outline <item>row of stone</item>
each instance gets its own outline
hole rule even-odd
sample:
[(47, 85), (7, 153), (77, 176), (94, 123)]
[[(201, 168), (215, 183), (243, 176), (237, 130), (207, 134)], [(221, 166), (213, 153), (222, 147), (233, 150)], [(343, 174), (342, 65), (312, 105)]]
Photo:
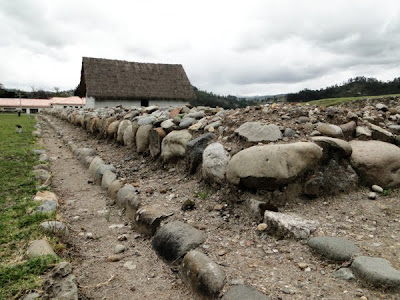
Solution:
[[(72, 268), (69, 262), (61, 262), (47, 275), (43, 285), (44, 294), (40, 294), (35, 292), (25, 296), (24, 299), (29, 300), (41, 298), (46, 299), (55, 299), (78, 300), (78, 290), (75, 277), (72, 273)], [(51, 173), (48, 164), (49, 160), (45, 150), (41, 149), (34, 149), (33, 152), (39, 156), (39, 164), (34, 166), (33, 173), (41, 188), (47, 188), (51, 182)], [(59, 206), (59, 201), (57, 195), (49, 191), (45, 190), (43, 191), (38, 191), (33, 198), (33, 201), (40, 203), (35, 209), (35, 213), (44, 213), (55, 212)], [(49, 242), (45, 239), (33, 240), (29, 245), (27, 251), (27, 257), (33, 257), (49, 255), (57, 256)], [(41, 229), (48, 233), (58, 236), (63, 236), (68, 235), (69, 231), (66, 225), (59, 221), (53, 220), (40, 223)], [(36, 130), (32, 134), (39, 138), (42, 136), (39, 123), (35, 125)]]
[[(125, 184), (117, 178), (114, 167), (103, 162), (94, 149), (84, 148), (79, 148), (72, 142), (64, 139), (64, 142), (82, 164), (88, 167), (90, 176), (94, 182), (100, 185), (116, 203), (120, 207), (125, 209), (126, 215), (132, 222), (133, 228), (144, 234), (153, 236), (152, 245), (157, 254), (167, 262), (180, 262), (182, 279), (198, 294), (207, 298), (217, 298), (226, 284), (226, 276), (221, 267), (204, 254), (195, 249), (205, 241), (205, 236), (201, 231), (186, 223), (174, 221), (161, 226), (161, 221), (171, 215), (163, 209), (151, 205), (142, 207), (136, 188), (129, 184)], [(251, 286), (239, 285), (231, 288), (221, 299), (230, 300), (246, 299), (263, 300), (269, 298)], [(50, 125), (54, 128), (51, 121)]]
[[(397, 146), (382, 142), (374, 141), (355, 141), (348, 143), (342, 140), (325, 137), (313, 137), (314, 143), (306, 142), (275, 145), (254, 146), (241, 151), (232, 157), (222, 144), (216, 143), (208, 144), (215, 138), (210, 132), (193, 139), (191, 132), (185, 129), (177, 131), (166, 132), (162, 127), (153, 128), (153, 124), (139, 125), (139, 122), (133, 123), (129, 120), (115, 120), (115, 117), (108, 117), (104, 123), (109, 124), (107, 134), (128, 146), (136, 146), (137, 152), (144, 152), (149, 151), (153, 157), (161, 156), (164, 161), (173, 161), (179, 159), (185, 159), (187, 167), (190, 173), (195, 173), (200, 164), (203, 177), (212, 184), (222, 184), (227, 182), (253, 189), (267, 189), (272, 190), (297, 180), (302, 177), (305, 173), (309, 173), (303, 189), (305, 194), (317, 196), (324, 193), (345, 192), (353, 189), (358, 183), (358, 174), (362, 176), (362, 181), (370, 185), (377, 184), (385, 188), (394, 187), (400, 185), (400, 175), (398, 171), (400, 164), (399, 154), (400, 150)], [(343, 159), (332, 159), (332, 152), (338, 152)], [(67, 120), (74, 122), (72, 116), (68, 114)], [(330, 187), (330, 191), (325, 191), (326, 187)], [(341, 180), (343, 173), (346, 180)], [(58, 117), (63, 114), (57, 111)], [(93, 118), (88, 119), (89, 124)], [(350, 160), (351, 164), (345, 163)], [(110, 119), (115, 121), (106, 121)]]
[(337, 237), (314, 237), (308, 240), (308, 245), (318, 253), (329, 260), (337, 262), (347, 262), (352, 261), (350, 268), (342, 268), (335, 272), (335, 277), (349, 280), (354, 278), (353, 272), (359, 278), (376, 287), (383, 288), (392, 289), (400, 291), (400, 271), (392, 267), (389, 261), (376, 257), (360, 256), (360, 250), (354, 243), (346, 239)]

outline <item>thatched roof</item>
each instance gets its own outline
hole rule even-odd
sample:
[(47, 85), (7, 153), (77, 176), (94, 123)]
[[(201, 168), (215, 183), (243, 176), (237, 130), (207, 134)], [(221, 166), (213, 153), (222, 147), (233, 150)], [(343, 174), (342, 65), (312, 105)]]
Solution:
[(125, 61), (96, 58), (83, 57), (81, 73), (81, 80), (77, 90), (77, 95), (83, 97), (94, 97), (97, 99), (132, 99), (183, 100), (188, 101), (196, 98), (194, 91), (182, 66), (177, 64), (160, 64), (129, 62)]

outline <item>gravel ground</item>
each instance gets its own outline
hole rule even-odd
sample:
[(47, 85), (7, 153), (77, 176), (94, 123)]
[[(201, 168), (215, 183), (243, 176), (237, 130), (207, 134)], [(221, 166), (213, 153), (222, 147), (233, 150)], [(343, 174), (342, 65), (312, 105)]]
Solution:
[[(64, 136), (73, 141), (80, 147), (94, 148), (105, 162), (112, 163), (118, 170), (119, 176), (139, 188), (143, 205), (156, 204), (175, 214), (167, 220), (182, 220), (206, 232), (207, 239), (200, 249), (221, 266), (227, 274), (227, 284), (224, 291), (232, 284), (245, 283), (253, 286), (274, 299), (400, 299), (399, 295), (369, 287), (355, 280), (347, 281), (333, 278), (333, 272), (343, 265), (324, 260), (312, 252), (303, 242), (294, 240), (281, 240), (256, 230), (258, 224), (246, 209), (245, 200), (263, 198), (262, 192), (255, 194), (227, 187), (211, 187), (200, 181), (200, 175), (188, 176), (180, 164), (165, 166), (149, 157), (138, 155), (135, 151), (106, 140), (98, 140), (83, 130), (63, 121), (50, 117), (63, 132)], [(100, 187), (88, 184), (88, 174), (50, 129), (44, 138), (50, 156), (54, 159), (52, 166), (54, 188), (63, 200), (63, 218), (73, 228), (68, 251), (73, 263), (81, 291), (86, 298), (98, 299), (195, 299), (194, 295), (181, 282), (176, 266), (170, 266), (159, 259), (151, 249), (150, 240), (137, 234), (127, 226), (120, 229), (109, 229), (110, 224), (126, 224), (124, 217), (116, 206), (112, 206), (110, 201)], [(351, 193), (311, 200), (299, 199), (280, 208), (280, 212), (294, 212), (307, 219), (318, 220), (320, 225), (314, 236), (336, 236), (345, 237), (358, 245), (364, 255), (381, 257), (390, 261), (395, 268), (400, 269), (400, 191), (396, 190), (373, 201), (367, 198), (369, 190), (361, 188)], [(116, 238), (123, 233), (128, 235), (127, 242), (122, 242), (128, 249), (120, 262), (107, 262), (106, 257), (112, 254), (116, 244), (122, 244)], [(196, 206), (194, 210), (182, 211), (182, 204), (189, 199), (195, 200)], [(131, 271), (122, 265), (130, 260), (137, 267)], [(95, 239), (89, 239), (85, 237), (85, 232), (93, 232)]]

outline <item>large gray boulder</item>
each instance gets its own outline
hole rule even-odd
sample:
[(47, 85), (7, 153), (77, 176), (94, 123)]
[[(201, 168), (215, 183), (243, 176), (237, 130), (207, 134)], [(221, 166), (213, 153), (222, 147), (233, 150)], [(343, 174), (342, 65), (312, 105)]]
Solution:
[(80, 162), (83, 163), (84, 163), (87, 157), (92, 156), (96, 156), (96, 150), (89, 148), (81, 148), (79, 149), (78, 150), (77, 157)]
[(56, 254), (47, 240), (41, 239), (43, 240), (34, 240), (29, 246), (27, 252), (27, 256), (30, 257), (42, 256), (47, 255), (51, 255), (56, 256)]
[(354, 169), (349, 164), (347, 160), (339, 159), (330, 159), (328, 162), (320, 166), (312, 175), (308, 177), (304, 184), (304, 189), (303, 191), (305, 195), (316, 197), (327, 195), (333, 195), (341, 193), (346, 193), (354, 190), (357, 188), (359, 180), (358, 176)]
[(164, 129), (160, 127), (156, 128), (154, 128), (150, 131), (149, 138), (149, 148), (150, 154), (153, 158), (158, 156), (161, 152), (161, 144), (163, 139), (166, 135), (166, 133)]
[(188, 117), (184, 117), (180, 123), (179, 122), (179, 127), (183, 129), (185, 129), (191, 126), (196, 120), (194, 118)]
[(395, 269), (391, 266), (390, 262), (385, 259), (381, 258), (363, 256), (359, 256), (352, 262), (351, 268), (356, 275), (367, 282), (377, 287), (394, 288), (400, 291), (400, 271)]
[(238, 135), (250, 142), (269, 142), (276, 141), (282, 139), (282, 134), (278, 126), (273, 124), (268, 125), (260, 122), (246, 122), (239, 127), (235, 131)]
[(230, 161), (227, 168), (226, 177), (228, 181), (236, 185), (242, 185), (249, 188), (274, 189), (286, 184), (294, 180), (308, 170), (314, 167), (322, 157), (322, 148), (314, 143), (299, 142), (297, 143), (260, 146), (254, 146), (241, 151), (234, 155)]
[(341, 128), (339, 126), (331, 124), (325, 123), (319, 123), (316, 129), (323, 135), (325, 135), (331, 137), (338, 138), (343, 137), (343, 132)]
[(104, 172), (107, 170), (109, 170), (115, 173), (116, 169), (113, 165), (105, 164), (101, 164), (96, 168), (94, 178), (94, 182), (101, 185), (102, 181), (102, 176), (103, 178)]
[(216, 183), (222, 184), (225, 180), (225, 175), (228, 163), (229, 163), (230, 157), (228, 153), (220, 143), (212, 143), (206, 147), (203, 153), (203, 159), (202, 170), (203, 178), (211, 184)]
[(400, 148), (392, 144), (378, 141), (351, 141), (350, 144), (353, 150), (351, 157), (351, 164), (364, 182), (369, 185), (378, 185), (384, 188), (395, 187), (400, 187)]
[(149, 136), (150, 132), (153, 127), (152, 125), (143, 125), (139, 127), (136, 133), (136, 142), (137, 152), (139, 153), (143, 153), (147, 151), (149, 147)]
[(124, 142), (124, 133), (127, 128), (131, 125), (131, 122), (128, 120), (124, 120), (120, 122), (119, 125), (117, 133), (117, 142), (123, 144)]
[(180, 131), (174, 131), (170, 133), (162, 140), (161, 149), (161, 156), (164, 161), (174, 158), (185, 157), (186, 147), (187, 143), (191, 140), (192, 136), (188, 130), (182, 130)]
[(129, 147), (133, 145), (134, 143), (135, 136), (133, 131), (133, 127), (134, 126), (130, 125), (125, 129), (123, 136), (123, 139), (124, 145)]
[(114, 138), (117, 134), (118, 129), (120, 121), (118, 120), (117, 120), (113, 122), (108, 126), (107, 131), (107, 136), (110, 138)]
[(195, 173), (199, 165), (201, 164), (202, 160), (202, 156), (204, 151), (208, 144), (214, 137), (215, 136), (211, 133), (206, 133), (192, 140), (187, 143), (186, 154), (186, 160), (187, 168), (189, 169), (189, 173), (191, 174)]
[(126, 204), (129, 199), (134, 200), (138, 199), (137, 195), (138, 193), (137, 189), (131, 185), (129, 184), (128, 184), (118, 190), (117, 195), (116, 204), (121, 208), (125, 208)]
[(331, 260), (336, 261), (349, 261), (355, 257), (359, 252), (359, 248), (352, 242), (344, 238), (336, 237), (314, 237), (308, 240), (308, 244), (310, 247), (321, 255)]
[(104, 161), (98, 156), (96, 156), (91, 162), (89, 166), (89, 170), (88, 170), (91, 177), (94, 178), (96, 169), (102, 164), (104, 164)]
[(36, 169), (38, 170), (33, 170), (32, 172), (34, 175), (35, 179), (39, 181), (40, 184), (46, 183), (50, 183), (49, 182), (51, 178), (51, 173), (43, 169)]
[(103, 175), (101, 183), (101, 186), (102, 190), (108, 190), (109, 187), (112, 182), (117, 178), (116, 174), (112, 171), (110, 170), (106, 170)]
[(41, 223), (40, 226), (46, 231), (53, 234), (61, 236), (67, 236), (69, 233), (68, 227), (62, 222), (52, 220), (54, 221), (46, 221)]
[(207, 297), (216, 297), (220, 292), (224, 286), (226, 278), (225, 272), (213, 261), (206, 255), (202, 253), (195, 250), (187, 252), (182, 262), (182, 274), (183, 280), (189, 284), (195, 292), (196, 292)]
[(318, 136), (320, 137), (313, 137), (310, 139), (323, 148), (331, 149), (335, 150), (339, 152), (345, 157), (349, 157), (352, 153), (352, 149), (349, 143), (341, 139), (334, 138), (322, 136)]
[(174, 221), (167, 224), (161, 227), (154, 237), (152, 245), (158, 255), (168, 261), (174, 261), (182, 257), (189, 251), (196, 248), (206, 240), (203, 234), (200, 230), (196, 229), (189, 224), (178, 221)]
[(381, 127), (373, 124), (369, 124), (369, 127), (372, 133), (372, 139), (381, 141), (383, 142), (394, 143), (395, 139), (395, 136), (389, 131), (388, 131)]
[(78, 300), (78, 290), (75, 275), (72, 274), (72, 268), (69, 263), (65, 262), (61, 262), (52, 270), (47, 278), (43, 284), (43, 291), (44, 289), (43, 299), (49, 299), (72, 300)]

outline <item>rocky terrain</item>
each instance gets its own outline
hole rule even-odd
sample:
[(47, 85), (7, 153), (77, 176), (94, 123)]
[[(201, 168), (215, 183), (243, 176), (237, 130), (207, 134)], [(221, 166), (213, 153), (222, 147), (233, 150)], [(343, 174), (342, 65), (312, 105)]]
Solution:
[[(206, 107), (183, 107), (165, 110), (156, 107), (140, 108), (118, 108), (90, 110), (53, 110), (42, 119), (52, 127), (46, 133), (50, 144), (64, 142), (80, 162), (88, 168), (89, 184), (99, 184), (106, 194), (107, 211), (119, 211), (134, 231), (128, 231), (123, 227), (129, 246), (122, 243), (116, 255), (143, 243), (163, 260), (157, 262), (163, 266), (157, 275), (174, 284), (172, 290), (180, 291), (178, 299), (221, 297), (225, 299), (385, 299), (397, 299), (400, 282), (399, 238), (400, 220), (399, 199), (400, 171), (400, 103), (398, 97), (354, 102), (335, 107), (321, 107), (283, 103), (233, 110), (214, 109)], [(66, 206), (64, 213), (74, 230), (72, 243), (82, 248), (82, 244), (102, 244), (94, 247), (101, 253), (105, 242), (88, 239), (85, 224), (104, 217), (97, 206), (84, 212), (79, 210), (79, 203), (75, 203), (72, 213)], [(132, 281), (136, 289), (120, 284), (124, 291), (113, 297), (119, 299), (141, 299), (137, 291), (145, 289), (145, 283)], [(114, 262), (103, 259), (101, 264), (110, 265), (122, 264), (116, 273), (130, 272), (126, 265), (130, 260), (117, 256)], [(78, 282), (89, 280), (86, 264), (73, 263)], [(100, 287), (103, 297), (108, 298), (114, 279), (111, 283)], [(85, 290), (86, 296), (96, 298), (101, 294)], [(67, 201), (72, 196), (59, 187)], [(53, 163), (63, 160), (63, 155), (58, 154)], [(88, 182), (81, 182), (79, 189), (84, 189)], [(105, 233), (101, 239), (112, 241)]]

